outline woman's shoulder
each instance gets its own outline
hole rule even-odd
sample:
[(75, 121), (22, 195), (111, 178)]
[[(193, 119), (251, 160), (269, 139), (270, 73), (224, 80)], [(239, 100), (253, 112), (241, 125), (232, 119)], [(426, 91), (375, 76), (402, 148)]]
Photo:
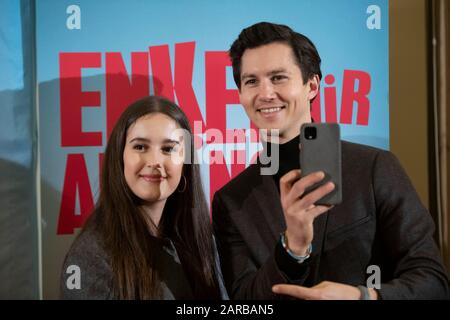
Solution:
[(96, 228), (90, 226), (85, 229), (76, 237), (65, 258), (61, 272), (60, 292), (63, 299), (105, 299), (112, 298), (112, 289), (113, 273), (108, 256), (102, 244), (101, 236)]
[(67, 254), (66, 259), (70, 259), (73, 263), (77, 261), (81, 262), (100, 259), (103, 260), (107, 260), (107, 255), (105, 250), (102, 244), (100, 233), (96, 229), (92, 227), (88, 227), (80, 232), (80, 233), (76, 238), (70, 248)]

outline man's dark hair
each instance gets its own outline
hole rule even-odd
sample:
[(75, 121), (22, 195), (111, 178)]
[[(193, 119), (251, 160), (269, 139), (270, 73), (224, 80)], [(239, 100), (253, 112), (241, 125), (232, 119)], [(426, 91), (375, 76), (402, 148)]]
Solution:
[(305, 36), (292, 30), (288, 26), (265, 22), (260, 22), (242, 30), (238, 37), (231, 46), (229, 53), (232, 63), (234, 80), (239, 90), (241, 86), (240, 74), (241, 72), (241, 58), (246, 49), (250, 49), (276, 42), (286, 43), (292, 48), (296, 62), (300, 68), (304, 85), (312, 77), (316, 74), (322, 79), (320, 67), (321, 60), (316, 48), (312, 41)]

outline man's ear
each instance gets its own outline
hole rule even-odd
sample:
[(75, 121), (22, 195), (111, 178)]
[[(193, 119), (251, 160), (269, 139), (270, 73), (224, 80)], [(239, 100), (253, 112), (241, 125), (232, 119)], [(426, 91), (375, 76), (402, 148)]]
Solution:
[(316, 74), (309, 79), (307, 83), (307, 87), (309, 91), (308, 93), (308, 97), (309, 101), (310, 101), (316, 97), (319, 94), (320, 82), (319, 76)]

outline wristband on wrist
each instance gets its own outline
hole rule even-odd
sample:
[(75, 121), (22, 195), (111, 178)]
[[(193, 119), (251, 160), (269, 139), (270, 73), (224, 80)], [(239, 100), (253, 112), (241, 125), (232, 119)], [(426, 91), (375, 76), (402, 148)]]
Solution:
[(283, 247), (286, 251), (296, 262), (300, 264), (304, 262), (305, 260), (309, 258), (312, 252), (312, 244), (310, 244), (306, 253), (304, 256), (300, 256), (295, 254), (289, 249), (287, 241), (288, 241), (286, 234), (284, 232), (280, 234), (280, 240)]
[(360, 285), (357, 286), (357, 287), (360, 291), (361, 295), (359, 300), (371, 300), (371, 298), (367, 287)]

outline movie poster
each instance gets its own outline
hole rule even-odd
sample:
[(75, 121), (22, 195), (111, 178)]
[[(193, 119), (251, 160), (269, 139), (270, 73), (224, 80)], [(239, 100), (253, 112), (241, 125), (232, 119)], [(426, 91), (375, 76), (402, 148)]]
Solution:
[(388, 60), (388, 0), (348, 0), (344, 1), (322, 0), (291, 0), (281, 1), (253, 0), (243, 1), (233, 0), (224, 2), (200, 0), (145, 1), (139, 0), (91, 1), (41, 0), (36, 2), (36, 22), (40, 172), (40, 195), (42, 226), (43, 298), (57, 298), (62, 261), (77, 232), (91, 212), (99, 192), (99, 171), (108, 136), (124, 108), (136, 99), (151, 94), (162, 95), (178, 103), (188, 116), (198, 142), (196, 151), (200, 162), (204, 190), (209, 202), (214, 192), (254, 161), (262, 146), (240, 103), (227, 50), (243, 28), (260, 21), (266, 21), (285, 24), (309, 37), (315, 44), (322, 58), (322, 77), (320, 95), (311, 107), (315, 122), (336, 122), (340, 124), (342, 139), (389, 149)]

